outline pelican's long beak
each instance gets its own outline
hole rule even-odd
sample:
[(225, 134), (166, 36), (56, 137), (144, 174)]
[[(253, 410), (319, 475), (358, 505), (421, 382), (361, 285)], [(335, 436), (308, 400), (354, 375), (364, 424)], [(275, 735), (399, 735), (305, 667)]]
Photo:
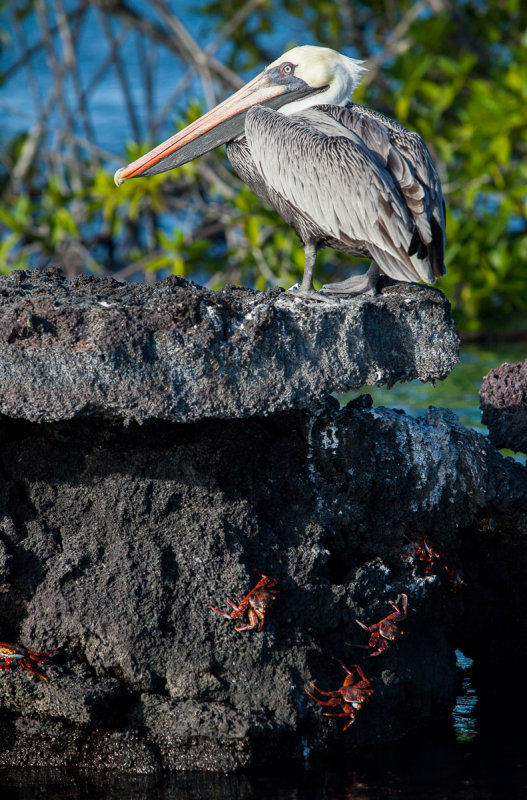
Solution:
[(193, 123), (129, 165), (118, 170), (113, 177), (117, 187), (129, 178), (154, 175), (182, 165), (196, 158), (222, 144), (235, 138), (243, 133), (246, 113), (249, 108), (260, 103), (275, 109), (298, 98), (320, 90), (309, 86), (304, 81), (294, 78), (286, 82), (276, 80), (276, 70), (263, 72), (231, 96)]

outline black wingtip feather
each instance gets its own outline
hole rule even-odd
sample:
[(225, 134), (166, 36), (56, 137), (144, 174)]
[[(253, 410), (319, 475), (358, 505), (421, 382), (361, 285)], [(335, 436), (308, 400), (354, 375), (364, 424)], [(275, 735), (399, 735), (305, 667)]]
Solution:
[(417, 253), (419, 248), (422, 244), (417, 228), (415, 228), (412, 237), (408, 251), (408, 256), (412, 257), (413, 255)]
[(444, 263), (444, 234), (442, 228), (433, 215), (430, 220), (432, 236), (432, 241), (429, 247), (430, 255), (430, 259), (432, 267), (432, 271), (435, 278), (439, 278), (447, 272)]

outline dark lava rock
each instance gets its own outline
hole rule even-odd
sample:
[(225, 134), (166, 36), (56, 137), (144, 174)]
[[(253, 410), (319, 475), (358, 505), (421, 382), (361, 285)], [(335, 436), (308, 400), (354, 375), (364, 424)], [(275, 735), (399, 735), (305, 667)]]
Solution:
[[(499, 659), (518, 660), (519, 643), (527, 638), (527, 619), (517, 613), (525, 604), (527, 511), (526, 468), (502, 457), (482, 435), (462, 427), (451, 412), (432, 408), (419, 420), (393, 410), (338, 406), (330, 401), (309, 412), (289, 412), (253, 419), (180, 424), (154, 421), (126, 426), (95, 418), (40, 425), (4, 418), (1, 425), (0, 516), (0, 629), (2, 641), (20, 641), (34, 650), (61, 648), (57, 666), (43, 667), (51, 683), (36, 680), (16, 666), (0, 675), (0, 765), (63, 765), (111, 767), (146, 772), (160, 768), (221, 770), (392, 739), (451, 712), (457, 691), (455, 648), (460, 648), (502, 682)], [(341, 686), (344, 675), (337, 658), (350, 665), (360, 662), (376, 693), (344, 735), (342, 719), (329, 719), (305, 692), (303, 684), (312, 679), (324, 691)], [(227, 609), (226, 596), (238, 602), (256, 582), (255, 568), (278, 578), (280, 593), (261, 631), (235, 632), (236, 623), (210, 611), (211, 605)], [(365, 652), (346, 643), (365, 644), (369, 636), (354, 621), (375, 622), (393, 611), (388, 602), (408, 594), (408, 618), (401, 625), (406, 635), (379, 657), (361, 659)], [(404, 521), (416, 539), (429, 535), (441, 554), (428, 575), (405, 536)], [(516, 702), (516, 692), (500, 691), (499, 703)]]
[(495, 369), (491, 370), (485, 378), (479, 393), (482, 416), (482, 420), (489, 428), (489, 434), (492, 441), (497, 448), (508, 448), (514, 451), (527, 452), (527, 360), (513, 364), (506, 363)]
[(192, 421), (207, 418), (243, 418), (296, 408), (308, 408), (322, 396), (370, 385), (444, 378), (457, 362), (458, 338), (446, 298), (436, 289), (410, 284), (387, 286), (380, 295), (321, 303), (306, 302), (277, 289), (262, 293), (236, 287), (213, 292), (172, 276), (152, 288), (140, 283), (122, 284), (108, 278), (81, 277), (70, 283), (57, 269), (35, 272), (17, 271), (0, 278), (0, 413), (37, 422), (58, 421), (94, 414), (128, 421), (154, 419)]

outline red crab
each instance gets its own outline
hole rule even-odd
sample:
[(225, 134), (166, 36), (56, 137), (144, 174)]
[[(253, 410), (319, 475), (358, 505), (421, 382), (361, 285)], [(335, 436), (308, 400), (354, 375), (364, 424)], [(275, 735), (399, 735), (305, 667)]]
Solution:
[(27, 671), (32, 675), (37, 676), (48, 683), (48, 678), (43, 674), (37, 670), (32, 662), (40, 663), (46, 665), (54, 663), (49, 657), (56, 652), (56, 649), (44, 652), (36, 652), (29, 650), (20, 644), (16, 645), (11, 645), (4, 642), (0, 642), (0, 670), (8, 671), (12, 665), (18, 663), (23, 670)]
[[(446, 560), (453, 562), (454, 558), (446, 559), (442, 550), (435, 544), (422, 532), (418, 535), (412, 532), (407, 525), (403, 523), (409, 534), (403, 534), (410, 542), (414, 549), (414, 553), (420, 561), (426, 562), (425, 575), (428, 575), (434, 566), (438, 570), (441, 568), (445, 570), (448, 582), (450, 584), (453, 591), (457, 591), (466, 585), (462, 571), (455, 564), (449, 565)], [(436, 571), (436, 574), (441, 574)]]
[(510, 532), (513, 526), (513, 518), (511, 515), (503, 514), (495, 514), (495, 515), (483, 518), (479, 520), (476, 526), (477, 530), (481, 532), (498, 533), (505, 533)]
[(409, 527), (404, 523), (402, 523), (408, 532), (403, 534), (405, 538), (409, 541), (414, 549), (413, 551), (420, 561), (426, 562), (425, 575), (428, 575), (431, 571), (435, 562), (441, 563), (442, 559), (439, 549), (424, 533), (418, 535), (411, 531)]
[(370, 683), (358, 665), (353, 665), (359, 676), (357, 681), (353, 681), (353, 672), (342, 661), (338, 662), (347, 674), (343, 684), (339, 689), (327, 692), (319, 689), (313, 682), (309, 683), (319, 694), (331, 698), (327, 700), (319, 699), (306, 688), (306, 693), (321, 706), (340, 708), (340, 712), (335, 713), (324, 712), (324, 716), (349, 717), (349, 722), (344, 726), (343, 731), (347, 729), (355, 720), (359, 711), (370, 702), (374, 689), (370, 688)]
[(392, 643), (400, 639), (404, 634), (396, 624), (407, 618), (407, 607), (408, 599), (406, 594), (401, 594), (397, 599), (402, 598), (402, 608), (399, 608), (397, 604), (393, 601), (389, 601), (390, 605), (396, 610), (390, 614), (379, 622), (368, 626), (365, 625), (357, 619), (356, 622), (364, 629), (371, 633), (369, 641), (367, 645), (353, 645), (351, 646), (372, 650), (368, 657), (378, 656), (389, 648)]
[(225, 612), (217, 608), (210, 606), (213, 611), (231, 619), (237, 619), (243, 615), (246, 610), (248, 611), (249, 620), (249, 624), (234, 629), (238, 631), (259, 629), (257, 630), (261, 631), (264, 623), (265, 615), (270, 605), (277, 599), (276, 596), (279, 592), (275, 587), (277, 583), (277, 579), (266, 575), (258, 570), (252, 570), (261, 576), (261, 580), (255, 586), (237, 606), (231, 599), (226, 598), (226, 602), (234, 609), (230, 612)]

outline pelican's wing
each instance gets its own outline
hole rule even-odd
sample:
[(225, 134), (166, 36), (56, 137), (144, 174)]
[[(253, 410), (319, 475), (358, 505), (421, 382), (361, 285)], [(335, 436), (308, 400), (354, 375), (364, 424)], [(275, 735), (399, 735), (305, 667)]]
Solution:
[(429, 259), (435, 278), (444, 274), (445, 224), (445, 207), (439, 177), (423, 139), (416, 133), (408, 130), (396, 121), (365, 107), (350, 103), (347, 107), (325, 106), (319, 107), (348, 129), (354, 131), (368, 147), (381, 157), (386, 168), (390, 171), (401, 191), (416, 224), (418, 236), (412, 245), (420, 255)]
[(367, 145), (359, 135), (320, 108), (314, 108), (289, 117), (257, 105), (247, 112), (245, 127), (247, 142), (256, 165), (266, 181), (302, 214), (310, 219), (331, 237), (350, 243), (361, 241), (367, 243), (369, 251), (382, 271), (394, 279), (410, 281), (419, 280), (434, 281), (431, 261), (419, 246), (422, 238), (413, 215), (395, 178), (382, 155)]

